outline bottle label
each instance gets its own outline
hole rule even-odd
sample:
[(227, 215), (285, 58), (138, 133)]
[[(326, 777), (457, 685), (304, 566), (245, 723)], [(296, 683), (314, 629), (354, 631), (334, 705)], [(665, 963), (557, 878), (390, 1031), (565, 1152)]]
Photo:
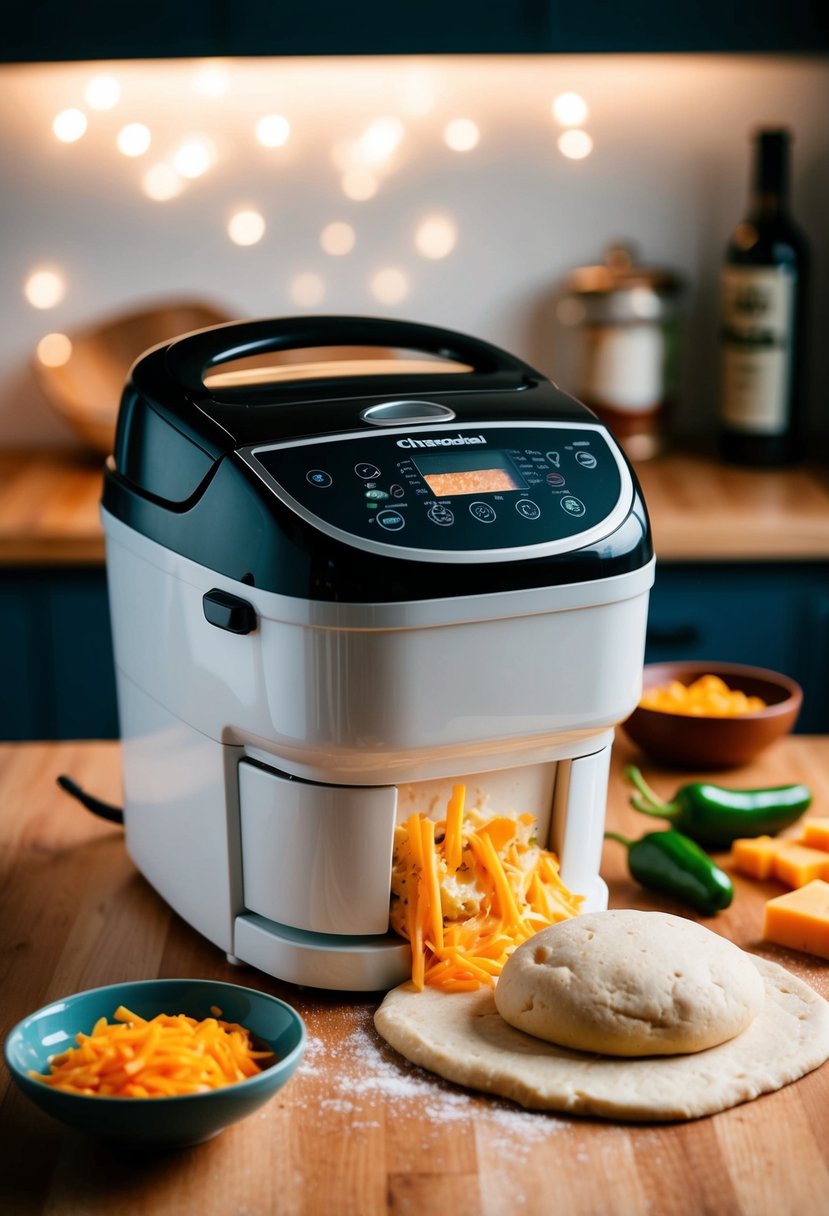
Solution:
[(722, 371), (721, 418), (733, 430), (777, 436), (785, 432), (790, 422), (792, 337), (796, 277), (786, 268), (725, 266), (721, 277), (722, 319)]

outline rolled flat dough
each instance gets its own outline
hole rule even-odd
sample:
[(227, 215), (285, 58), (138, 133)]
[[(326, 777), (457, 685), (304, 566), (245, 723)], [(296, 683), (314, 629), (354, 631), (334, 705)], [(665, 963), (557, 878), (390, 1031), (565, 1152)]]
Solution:
[(498, 981), (494, 1002), (503, 1018), (518, 1030), (567, 1048), (616, 1056), (670, 1055), (708, 1049), (745, 1031), (764, 1004), (765, 987), (750, 955), (730, 941), (694, 921), (667, 913), (619, 909), (585, 914), (541, 930), (514, 951)]
[(374, 1017), (379, 1035), (410, 1061), (458, 1084), (511, 1099), (530, 1109), (553, 1110), (622, 1120), (661, 1121), (691, 1119), (715, 1113), (783, 1087), (822, 1064), (829, 1056), (829, 1004), (806, 984), (778, 965), (749, 955), (764, 981), (765, 997), (761, 1011), (743, 1033), (723, 1044), (689, 1055), (619, 1058), (586, 1054), (552, 1045), (513, 1028), (497, 1012), (491, 988), (465, 993), (448, 993), (430, 987), (419, 993), (410, 983), (389, 992)]

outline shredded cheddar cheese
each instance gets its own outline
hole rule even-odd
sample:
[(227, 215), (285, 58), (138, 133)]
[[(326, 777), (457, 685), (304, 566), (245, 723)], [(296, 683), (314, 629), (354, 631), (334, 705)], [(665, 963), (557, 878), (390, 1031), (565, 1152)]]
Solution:
[(90, 1034), (77, 1034), (76, 1045), (50, 1059), (48, 1075), (30, 1071), (30, 1076), (62, 1091), (91, 1096), (154, 1098), (199, 1093), (229, 1085), (260, 1072), (260, 1059), (274, 1060), (271, 1052), (254, 1050), (249, 1032), (244, 1027), (212, 1017), (199, 1021), (185, 1015), (160, 1014), (147, 1021), (120, 1005), (111, 1024), (104, 1016), (97, 1021)]
[(544, 927), (578, 914), (583, 898), (572, 894), (561, 881), (557, 857), (538, 846), (534, 838), (535, 822), (532, 815), (486, 817), (477, 810), (464, 811), (465, 786), (454, 786), (444, 820), (436, 823), (421, 814), (414, 814), (396, 828), (392, 880), (391, 925), (412, 944), (412, 982), (421, 991), (426, 984), (455, 992), (493, 985), (514, 948)]

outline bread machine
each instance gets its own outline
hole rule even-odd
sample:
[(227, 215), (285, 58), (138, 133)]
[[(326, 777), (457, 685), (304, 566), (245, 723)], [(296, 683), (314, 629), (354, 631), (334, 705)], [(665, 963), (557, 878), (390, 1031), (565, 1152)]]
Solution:
[[(499, 813), (533, 812), (540, 840), (560, 856), (563, 880), (594, 909), (606, 906), (607, 892), (599, 873), (612, 728), (634, 708), (639, 696), (653, 555), (646, 511), (633, 473), (610, 433), (591, 413), (519, 359), (472, 337), (419, 324), (357, 317), (303, 317), (224, 324), (155, 347), (134, 364), (123, 395), (114, 452), (106, 470), (102, 505), (123, 749), (126, 841), (137, 867), (181, 916), (230, 956), (284, 980), (332, 989), (373, 990), (393, 986), (409, 972), (409, 947), (387, 927), (394, 824), (417, 809), (441, 819), (452, 784), (466, 782), (469, 802)], [(403, 359), (314, 363), (316, 350), (390, 348)], [(216, 370), (248, 356), (287, 357), (295, 361), (269, 371)]]

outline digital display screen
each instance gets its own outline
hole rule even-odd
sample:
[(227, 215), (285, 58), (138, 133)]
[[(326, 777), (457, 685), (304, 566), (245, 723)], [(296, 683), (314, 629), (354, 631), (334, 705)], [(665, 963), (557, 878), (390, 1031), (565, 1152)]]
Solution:
[(526, 489), (526, 484), (506, 454), (498, 451), (487, 451), (418, 456), (414, 461), (416, 468), (436, 497), (444, 497), (493, 493)]

